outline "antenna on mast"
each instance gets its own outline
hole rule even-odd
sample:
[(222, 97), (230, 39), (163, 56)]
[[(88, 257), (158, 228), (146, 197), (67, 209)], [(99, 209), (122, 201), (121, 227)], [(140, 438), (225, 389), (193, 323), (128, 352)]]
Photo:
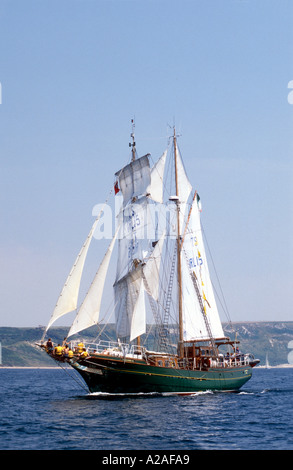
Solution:
[(131, 132), (132, 143), (129, 143), (129, 147), (133, 148), (132, 149), (132, 161), (136, 160), (135, 159), (136, 149), (135, 136), (134, 132), (135, 126), (134, 119), (131, 120), (132, 126), (132, 134)]

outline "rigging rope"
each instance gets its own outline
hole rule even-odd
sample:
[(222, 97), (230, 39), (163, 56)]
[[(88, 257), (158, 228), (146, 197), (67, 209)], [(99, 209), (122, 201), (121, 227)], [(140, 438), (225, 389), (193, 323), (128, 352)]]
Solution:
[(69, 377), (73, 379), (77, 384), (87, 392), (88, 392), (88, 389), (81, 380), (77, 380), (77, 378), (72, 376), (67, 370), (65, 367), (63, 367), (61, 362), (60, 361), (56, 361), (52, 356), (50, 356), (54, 363), (57, 363), (58, 366), (69, 375)]
[(228, 321), (231, 325), (232, 323), (230, 315), (226, 302), (225, 298), (221, 285), (220, 281), (214, 262), (211, 251), (209, 247), (208, 241), (202, 224), (202, 230), (205, 240), (206, 245), (210, 256), (213, 267), (221, 293), (224, 304), (224, 307), (222, 304), (216, 289), (215, 290), (215, 286), (213, 286), (217, 295), (218, 298), (225, 313)]

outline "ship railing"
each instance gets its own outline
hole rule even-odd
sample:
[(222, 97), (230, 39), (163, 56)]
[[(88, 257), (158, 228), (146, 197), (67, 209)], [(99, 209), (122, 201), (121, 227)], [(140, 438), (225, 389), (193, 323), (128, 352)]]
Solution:
[(247, 366), (253, 361), (254, 357), (250, 354), (238, 354), (235, 356), (224, 356), (218, 355), (220, 356), (216, 359), (211, 361), (211, 366), (218, 367), (236, 367), (243, 366), (243, 365)]
[[(124, 357), (131, 357), (135, 358), (143, 356), (145, 352), (145, 348), (141, 346), (136, 345), (132, 345), (125, 343), (110, 341), (101, 340), (97, 342), (82, 342), (83, 346), (86, 350), (88, 354), (100, 354), (109, 356)], [(80, 341), (71, 341), (71, 347), (73, 351), (78, 351)]]

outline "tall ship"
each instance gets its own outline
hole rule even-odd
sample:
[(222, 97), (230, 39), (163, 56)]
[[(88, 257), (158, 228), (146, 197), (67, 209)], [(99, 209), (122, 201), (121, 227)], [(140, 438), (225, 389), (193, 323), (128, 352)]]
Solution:
[[(84, 299), (78, 306), (81, 279), (89, 247), (100, 219), (99, 215), (95, 221), (68, 276), (40, 343), (41, 347), (58, 362), (66, 362), (81, 375), (91, 393), (98, 392), (120, 394), (154, 393), (165, 394), (189, 394), (205, 390), (238, 391), (251, 377), (253, 367), (259, 362), (252, 354), (240, 352), (238, 340), (225, 336), (218, 310), (208, 265), (201, 222), (201, 202), (198, 192), (193, 189), (184, 166), (178, 144), (178, 138), (174, 127), (167, 149), (157, 161), (153, 163), (150, 155), (137, 156), (133, 122), (130, 147), (129, 163), (116, 173), (114, 179), (113, 197), (121, 197), (121, 206), (115, 222), (115, 232)], [(92, 325), (97, 325), (97, 329), (103, 330), (103, 294), (113, 252), (117, 254), (115, 278), (112, 303), (116, 335), (115, 341), (101, 340), (98, 335), (94, 342), (86, 342), (76, 338)], [(56, 320), (75, 310), (76, 314), (64, 344), (53, 348), (51, 339), (46, 341), (48, 331)]]

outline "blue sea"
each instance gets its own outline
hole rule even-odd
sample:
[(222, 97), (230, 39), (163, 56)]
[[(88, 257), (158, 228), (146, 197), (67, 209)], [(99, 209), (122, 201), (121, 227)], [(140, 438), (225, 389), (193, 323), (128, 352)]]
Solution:
[(0, 370), (0, 450), (148, 450), (181, 450), (293, 450), (293, 368), (285, 368), (255, 369), (251, 380), (238, 393), (211, 392), (207, 391), (189, 396), (147, 396), (123, 397), (89, 394), (76, 372), (72, 370), (54, 369), (1, 369)]

